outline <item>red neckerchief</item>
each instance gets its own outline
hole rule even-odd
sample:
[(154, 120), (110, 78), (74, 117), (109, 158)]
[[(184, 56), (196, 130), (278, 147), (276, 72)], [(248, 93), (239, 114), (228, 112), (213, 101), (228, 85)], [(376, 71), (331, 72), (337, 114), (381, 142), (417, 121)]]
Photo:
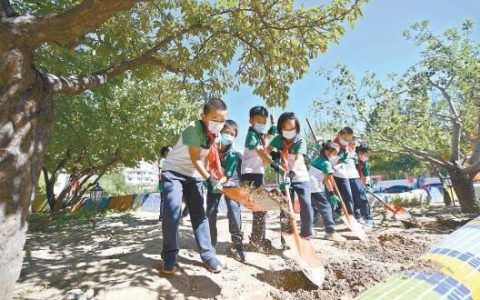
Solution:
[(347, 150), (348, 149), (346, 149), (348, 145), (345, 146), (340, 143), (340, 139), (339, 136), (336, 136), (333, 140), (333, 142), (337, 144), (337, 146), (338, 144), (340, 148)]
[(288, 159), (289, 151), (292, 146), (294, 143), (293, 141), (289, 143), (286, 140), (282, 139), (283, 144), (283, 148), (280, 152), (282, 162), (281, 163), (285, 171), (287, 171), (288, 167)]
[(215, 142), (215, 137), (208, 129), (207, 131), (207, 135), (210, 141), (210, 146), (209, 151), (207, 155), (208, 166), (207, 171), (218, 180), (222, 178), (223, 176), (223, 172), (217, 144)]
[(357, 166), (357, 170), (358, 172), (360, 177), (362, 178), (364, 177), (362, 173), (363, 163), (359, 158), (358, 160), (359, 162)]

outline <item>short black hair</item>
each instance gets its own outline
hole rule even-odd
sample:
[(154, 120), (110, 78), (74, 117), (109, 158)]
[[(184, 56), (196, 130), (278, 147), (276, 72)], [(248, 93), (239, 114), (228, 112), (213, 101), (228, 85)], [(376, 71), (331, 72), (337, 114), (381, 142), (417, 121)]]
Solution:
[(236, 122), (230, 119), (227, 119), (225, 122), (224, 126), (222, 130), (227, 128), (232, 129), (236, 130), (235, 131), (235, 138), (238, 134), (238, 126)]
[(360, 146), (356, 147), (356, 152), (359, 153), (363, 153), (371, 151), (371, 148), (366, 145), (362, 144)]
[(296, 128), (296, 132), (299, 133), (300, 133), (300, 123), (298, 119), (295, 114), (296, 113), (290, 112), (285, 112), (280, 115), (280, 116), (277, 123), (278, 132), (281, 132), (283, 123), (284, 123), (289, 120), (295, 120)]
[(268, 117), (269, 115), (267, 108), (263, 106), (255, 106), (251, 108), (249, 112), (249, 117), (252, 118), (255, 116), (259, 115), (261, 116)]
[(346, 134), (353, 135), (354, 133), (353, 129), (351, 127), (345, 126), (347, 127), (343, 127), (339, 132), (339, 134)]
[(203, 109), (203, 113), (206, 114), (213, 110), (225, 111), (227, 110), (227, 106), (225, 102), (222, 99), (218, 98), (211, 98), (204, 104)]
[(324, 155), (326, 151), (327, 152), (335, 149), (335, 150), (339, 151), (339, 146), (331, 140), (328, 140), (323, 143), (321, 147), (321, 151)]
[(163, 146), (160, 150), (160, 154), (162, 157), (166, 155), (172, 148), (171, 146)]

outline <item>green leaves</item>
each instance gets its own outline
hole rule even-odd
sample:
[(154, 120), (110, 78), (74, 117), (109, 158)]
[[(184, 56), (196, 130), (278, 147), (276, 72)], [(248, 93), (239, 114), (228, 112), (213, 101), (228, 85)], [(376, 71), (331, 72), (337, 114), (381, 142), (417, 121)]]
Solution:
[[(201, 102), (211, 96), (222, 96), (229, 88), (237, 88), (242, 84), (251, 85), (255, 94), (264, 98), (268, 106), (286, 106), (290, 85), (305, 74), (309, 66), (309, 60), (326, 51), (331, 43), (337, 43), (345, 32), (344, 21), (352, 24), (361, 14), (360, 10), (365, 0), (332, 0), (325, 6), (297, 7), (292, 0), (234, 1), (155, 0), (137, 3), (131, 10), (117, 13), (100, 27), (78, 39), (75, 44), (57, 43), (44, 44), (35, 51), (35, 64), (40, 71), (62, 75), (94, 74), (99, 71), (143, 55), (154, 48), (153, 59), (149, 63), (142, 66), (134, 65), (130, 71), (116, 78), (109, 78), (107, 85), (79, 95), (57, 96), (55, 100), (55, 127), (45, 163), (52, 171), (69, 148), (73, 157), (64, 168), (74, 175), (89, 168), (94, 170), (115, 159), (115, 165), (134, 165), (139, 159), (154, 160), (160, 145), (172, 144), (185, 124), (198, 115)], [(17, 10), (37, 15), (66, 11), (82, 1), (17, 1)]]
[[(173, 41), (161, 48), (156, 54), (160, 59), (173, 63), (181, 72), (180, 76), (185, 76), (192, 80), (216, 82), (214, 93), (225, 93), (227, 89), (237, 87), (241, 84), (247, 84), (253, 87), (254, 93), (264, 98), (268, 106), (284, 106), (288, 98), (289, 86), (305, 74), (309, 66), (309, 61), (328, 49), (329, 43), (338, 43), (345, 30), (343, 26), (344, 22), (353, 23), (361, 14), (360, 10), (365, 1), (345, 0), (332, 0), (325, 6), (299, 7), (294, 5), (294, 1), (221, 1), (217, 3), (209, 1), (178, 1), (156, 0), (138, 3), (132, 10), (118, 13), (94, 31), (79, 39), (76, 46), (58, 43), (46, 44), (36, 51), (36, 64), (41, 71), (65, 75), (94, 73), (107, 67), (137, 57), (172, 34), (186, 30), (186, 33), (176, 35)], [(18, 8), (22, 11), (41, 15), (48, 12), (58, 12), (77, 5), (80, 1), (67, 1), (37, 4), (37, 1), (23, 1)], [(149, 74), (138, 73), (140, 79), (147, 79)]]
[(458, 150), (462, 159), (471, 156), (473, 143), (478, 135), (477, 128), (479, 117), (476, 105), (479, 74), (480, 44), (470, 38), (471, 21), (466, 21), (462, 31), (452, 28), (439, 35), (434, 34), (428, 27), (428, 22), (415, 23), (404, 35), (421, 48), (421, 61), (410, 68), (402, 75), (391, 74), (386, 80), (378, 80), (373, 73), (368, 73), (358, 81), (346, 66), (340, 64), (334, 72), (324, 72), (324, 77), (331, 83), (324, 98), (313, 102), (312, 107), (318, 112), (329, 117), (328, 121), (338, 124), (353, 124), (364, 133), (364, 137), (375, 149), (409, 154), (416, 158), (444, 167), (453, 167), (452, 162), (456, 162), (461, 158), (456, 158), (455, 154)]
[[(157, 75), (155, 80), (134, 80), (129, 72), (122, 78), (118, 78), (114, 84), (100, 88), (82, 95), (70, 96), (60, 96), (56, 98), (55, 111), (56, 117), (54, 131), (47, 149), (47, 153), (44, 163), (52, 172), (64, 155), (66, 149), (70, 149), (73, 158), (65, 165), (65, 172), (76, 175), (81, 174), (82, 170), (95, 171), (115, 160), (108, 168), (114, 168), (121, 165), (128, 166), (135, 166), (140, 159), (151, 161), (158, 159), (158, 152), (161, 146), (175, 143), (181, 129), (189, 122), (199, 115), (201, 102), (197, 96), (202, 87), (187, 84), (173, 79), (163, 78)], [(188, 89), (190, 94), (184, 93)]]

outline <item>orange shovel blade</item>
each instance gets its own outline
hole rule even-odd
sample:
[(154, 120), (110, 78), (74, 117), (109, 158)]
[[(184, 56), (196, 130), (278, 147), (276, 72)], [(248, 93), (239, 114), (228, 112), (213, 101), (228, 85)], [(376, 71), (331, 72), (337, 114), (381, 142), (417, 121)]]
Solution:
[(279, 208), (279, 204), (273, 200), (266, 197), (261, 197), (258, 199), (252, 199), (252, 195), (255, 195), (255, 193), (251, 193), (250, 189), (246, 187), (233, 187), (231, 188), (223, 188), (222, 193), (227, 197), (239, 203), (249, 210), (256, 212), (265, 211)]
[(325, 271), (324, 264), (323, 260), (319, 257), (315, 250), (310, 241), (301, 238), (297, 239), (294, 234), (286, 233), (282, 233), (286, 244), (289, 246), (291, 255), (293, 260), (297, 263), (303, 273), (311, 282), (317, 286), (321, 286), (325, 278)]

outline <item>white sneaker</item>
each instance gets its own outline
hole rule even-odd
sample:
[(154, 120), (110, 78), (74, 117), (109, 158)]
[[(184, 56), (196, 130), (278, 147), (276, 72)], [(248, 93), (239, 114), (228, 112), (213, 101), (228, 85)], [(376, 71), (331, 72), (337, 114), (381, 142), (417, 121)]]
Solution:
[(326, 233), (325, 235), (325, 239), (328, 240), (336, 242), (343, 242), (347, 241), (347, 239), (336, 232), (332, 233)]

